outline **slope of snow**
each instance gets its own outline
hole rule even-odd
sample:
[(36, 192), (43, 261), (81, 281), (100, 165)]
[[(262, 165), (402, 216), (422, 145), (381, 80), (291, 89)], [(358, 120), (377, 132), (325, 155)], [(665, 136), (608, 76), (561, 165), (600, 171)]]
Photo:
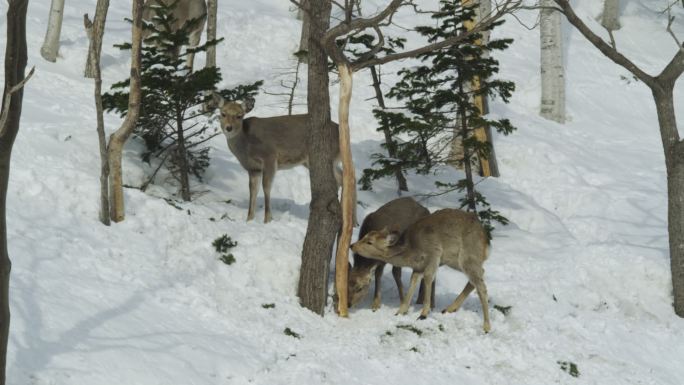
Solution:
[[(515, 81), (518, 89), (510, 105), (493, 102), (492, 114), (509, 117), (519, 129), (514, 135), (495, 139), (502, 176), (479, 184), (494, 206), (511, 220), (510, 226), (497, 228), (486, 276), (491, 305), (512, 307), (507, 315), (491, 309), (493, 332), (484, 336), (479, 301), (472, 295), (459, 312), (445, 316), (435, 310), (426, 321), (417, 321), (417, 306), (406, 316), (394, 316), (399, 300), (390, 278), (385, 280), (382, 309), (372, 313), (366, 301), (346, 319), (336, 317), (330, 305), (323, 319), (299, 307), (296, 294), (301, 245), (304, 237), (310, 196), (306, 170), (279, 171), (273, 190), (274, 222), (262, 224), (263, 207), (254, 222), (244, 223), (248, 200), (247, 177), (220, 137), (210, 142), (212, 163), (193, 203), (167, 203), (163, 198), (176, 199), (173, 187), (162, 183), (145, 192), (126, 189), (127, 220), (108, 229), (97, 222), (99, 161), (92, 97), (93, 83), (81, 76), (88, 43), (81, 22), (83, 12), (94, 12), (95, 0), (67, 1), (59, 61), (52, 65), (38, 55), (48, 14), (48, 2), (30, 2), (28, 21), (29, 63), (38, 69), (26, 88), (21, 130), (14, 148), (8, 207), (9, 244), (13, 265), (11, 281), (12, 317), (7, 383), (66, 385), (135, 384), (486, 384), (680, 384), (684, 374), (684, 322), (673, 314), (667, 240), (665, 171), (654, 106), (648, 89), (604, 57), (566, 24), (568, 124), (562, 126), (539, 118), (539, 36), (512, 19), (495, 34), (517, 39), (510, 50), (500, 55), (503, 77)], [(289, 67), (300, 29), (286, 2), (260, 1), (221, 3), (218, 34), (226, 38), (217, 51), (226, 86), (264, 78), (266, 90), (277, 91), (281, 69)], [(651, 73), (656, 74), (677, 50), (658, 11), (666, 1), (625, 1), (617, 47)], [(369, 75), (356, 75), (352, 121), (358, 175), (381, 141), (371, 114)], [(130, 2), (112, 2), (103, 54), (105, 83), (125, 78), (129, 59), (111, 45), (127, 40)], [(462, 274), (444, 267), (437, 276), (437, 311), (451, 302), (466, 282)], [(381, 181), (372, 192), (359, 192), (360, 217), (396, 196), (393, 181)], [(140, 185), (151, 169), (136, 156), (141, 144), (131, 141), (125, 155), (125, 175), (128, 185)], [(210, 243), (224, 233), (238, 241), (235, 265), (220, 262)], [(577, 0), (578, 15), (598, 31), (599, 1)], [(445, 170), (435, 177), (410, 176), (412, 194), (428, 192), (435, 178), (456, 178), (456, 172)], [(282, 99), (261, 94), (254, 115), (282, 114)], [(431, 210), (454, 205), (458, 196), (448, 195), (423, 201)], [(676, 7), (674, 31), (684, 38), (684, 11)], [(580, 376), (573, 379), (558, 362), (576, 363)], [(680, 82), (675, 91), (680, 120), (684, 87)], [(119, 117), (106, 116), (108, 132), (118, 128)], [(535, 13), (520, 13), (520, 23), (533, 25)], [(400, 25), (411, 25), (415, 20), (407, 12), (396, 19)], [(386, 66), (387, 79), (407, 61)], [(397, 326), (416, 326), (421, 335)], [(333, 106), (338, 88), (332, 85)], [(285, 335), (286, 327), (300, 336)]]

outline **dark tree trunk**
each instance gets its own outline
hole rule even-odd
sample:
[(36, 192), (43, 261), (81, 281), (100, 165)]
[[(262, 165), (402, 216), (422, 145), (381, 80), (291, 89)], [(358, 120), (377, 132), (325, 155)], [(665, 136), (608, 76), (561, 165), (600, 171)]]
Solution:
[[(376, 94), (376, 98), (381, 109), (385, 110), (386, 106), (384, 101), (384, 97), (380, 85), (380, 79), (375, 66), (371, 66), (370, 69), (373, 81), (373, 86)], [(396, 158), (396, 144), (386, 126), (383, 130), (388, 153), (391, 158)], [(395, 167), (395, 177), (397, 181), (399, 193), (402, 191), (408, 191), (407, 182), (405, 176), (404, 176), (400, 166)]]
[(9, 96), (10, 89), (23, 81), (27, 61), (26, 26), (26, 16), (28, 0), (10, 0), (7, 15), (7, 37), (5, 61), (5, 80), (2, 106), (5, 106), (5, 98), (11, 97), (4, 124), (0, 124), (0, 385), (4, 385), (6, 378), (6, 360), (10, 318), (9, 299), (9, 282), (11, 263), (8, 253), (7, 240), (6, 203), (10, 166), (11, 151), (19, 128), (22, 109), (23, 92), (21, 88)]
[(666, 84), (660, 84), (656, 87), (652, 88), (658, 117), (665, 154), (666, 162), (668, 193), (668, 228), (675, 313), (684, 318), (684, 143), (679, 138), (677, 129), (673, 95), (674, 82)]
[(183, 126), (183, 116), (179, 113), (176, 117), (176, 126), (178, 138), (177, 140), (176, 159), (179, 169), (179, 173), (181, 188), (181, 196), (184, 201), (190, 201), (191, 199), (189, 180), (189, 168)]
[(329, 0), (308, 0), (310, 33), (309, 42), (308, 93), (309, 131), (309, 154), (311, 194), (310, 214), (302, 252), (302, 260), (298, 288), (298, 295), (303, 306), (323, 316), (326, 303), (330, 260), (336, 235), (341, 225), (341, 211), (337, 193), (338, 188), (333, 173), (332, 165), (334, 154), (338, 151), (333, 137), (334, 133), (330, 128), (331, 121), (330, 116), (329, 81), (327, 62), (327, 56), (321, 43), (322, 37), (328, 29), (331, 9)]

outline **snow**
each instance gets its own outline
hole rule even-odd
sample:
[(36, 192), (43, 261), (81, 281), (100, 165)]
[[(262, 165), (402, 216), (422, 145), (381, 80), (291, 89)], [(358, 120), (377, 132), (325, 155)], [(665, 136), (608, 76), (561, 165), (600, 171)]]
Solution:
[[(94, 11), (95, 0), (67, 1), (58, 63), (47, 63), (38, 56), (48, 15), (48, 2), (31, 1), (28, 13), (29, 64), (38, 69), (26, 88), (21, 129), (14, 148), (8, 205), (9, 247), (13, 265), (11, 280), (12, 319), (8, 363), (8, 383), (45, 385), (158, 384), (531, 384), (681, 384), (684, 377), (684, 322), (673, 314), (666, 225), (666, 184), (663, 155), (652, 98), (647, 88), (598, 52), (566, 24), (567, 125), (560, 125), (539, 118), (539, 36), (512, 19), (494, 34), (517, 39), (510, 50), (500, 55), (502, 77), (516, 82), (517, 90), (511, 104), (492, 103), (492, 114), (509, 117), (519, 130), (511, 136), (495, 138), (502, 178), (486, 180), (479, 185), (492, 204), (511, 220), (510, 226), (497, 228), (485, 274), (492, 306), (512, 306), (507, 316), (492, 308), (492, 333), (482, 334), (480, 301), (472, 294), (458, 313), (444, 315), (435, 310), (426, 321), (417, 321), (417, 306), (405, 316), (394, 316), (399, 300), (390, 278), (385, 276), (382, 309), (372, 312), (367, 301), (352, 311), (349, 319), (338, 318), (329, 304), (323, 319), (298, 306), (296, 288), (310, 195), (306, 169), (279, 171), (273, 188), (274, 222), (262, 224), (263, 206), (253, 222), (245, 223), (248, 198), (247, 176), (220, 137), (210, 141), (212, 162), (203, 183), (194, 181), (195, 201), (173, 206), (161, 198), (176, 199), (174, 187), (161, 183), (146, 192), (126, 188), (126, 221), (108, 228), (98, 224), (99, 159), (92, 97), (93, 81), (81, 78), (88, 43), (82, 25), (82, 13)], [(278, 90), (279, 71), (287, 66), (299, 39), (299, 25), (286, 2), (260, 0), (220, 5), (218, 59), (227, 86), (264, 78), (267, 90)], [(665, 28), (664, 1), (629, 0), (623, 5), (622, 28), (614, 34), (622, 52), (655, 75), (677, 50)], [(371, 116), (369, 74), (356, 75), (351, 121), (358, 175), (382, 139)], [(103, 51), (104, 74), (106, 86), (127, 76), (128, 57), (111, 45), (127, 40), (130, 2), (112, 2)], [(451, 302), (466, 282), (464, 275), (444, 267), (437, 273), (437, 311)], [(359, 192), (361, 217), (396, 196), (391, 180), (380, 182), (373, 192)], [(151, 169), (136, 156), (141, 144), (130, 142), (125, 153), (125, 180), (139, 186)], [(238, 241), (233, 265), (222, 264), (210, 243), (224, 233)], [(577, 13), (598, 32), (599, 1), (577, 0)], [(283, 114), (281, 98), (261, 94), (253, 116)], [(438, 176), (409, 176), (412, 194), (427, 192), (436, 178), (457, 177), (454, 171), (444, 170)], [(450, 195), (424, 201), (431, 210), (454, 205), (458, 197)], [(684, 39), (684, 10), (675, 6), (674, 32)], [(684, 87), (679, 81), (674, 97), (682, 126)], [(580, 375), (576, 379), (562, 370), (560, 362), (576, 363)], [(117, 128), (121, 119), (112, 115), (105, 117), (108, 133)], [(532, 26), (537, 15), (531, 12), (519, 14), (520, 22)], [(416, 21), (406, 11), (395, 20), (402, 26)], [(384, 67), (387, 79), (409, 61)], [(338, 87), (331, 85), (334, 115)], [(411, 325), (422, 331), (421, 335), (397, 326)], [(301, 337), (285, 335), (286, 327)]]

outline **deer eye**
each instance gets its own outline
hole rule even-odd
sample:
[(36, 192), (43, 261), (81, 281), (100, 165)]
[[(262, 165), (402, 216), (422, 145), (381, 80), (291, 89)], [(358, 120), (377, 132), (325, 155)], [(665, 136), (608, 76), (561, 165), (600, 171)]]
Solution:
[(238, 115), (236, 116), (238, 119), (242, 119), (244, 115)]

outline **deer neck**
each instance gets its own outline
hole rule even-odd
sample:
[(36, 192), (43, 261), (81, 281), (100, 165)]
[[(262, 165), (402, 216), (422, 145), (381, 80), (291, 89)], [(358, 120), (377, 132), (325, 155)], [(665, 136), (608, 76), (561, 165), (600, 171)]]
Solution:
[(411, 254), (409, 251), (409, 247), (406, 241), (392, 246), (391, 245), (388, 249), (387, 257), (386, 261), (391, 264), (395, 266), (401, 266), (405, 267), (411, 258)]

